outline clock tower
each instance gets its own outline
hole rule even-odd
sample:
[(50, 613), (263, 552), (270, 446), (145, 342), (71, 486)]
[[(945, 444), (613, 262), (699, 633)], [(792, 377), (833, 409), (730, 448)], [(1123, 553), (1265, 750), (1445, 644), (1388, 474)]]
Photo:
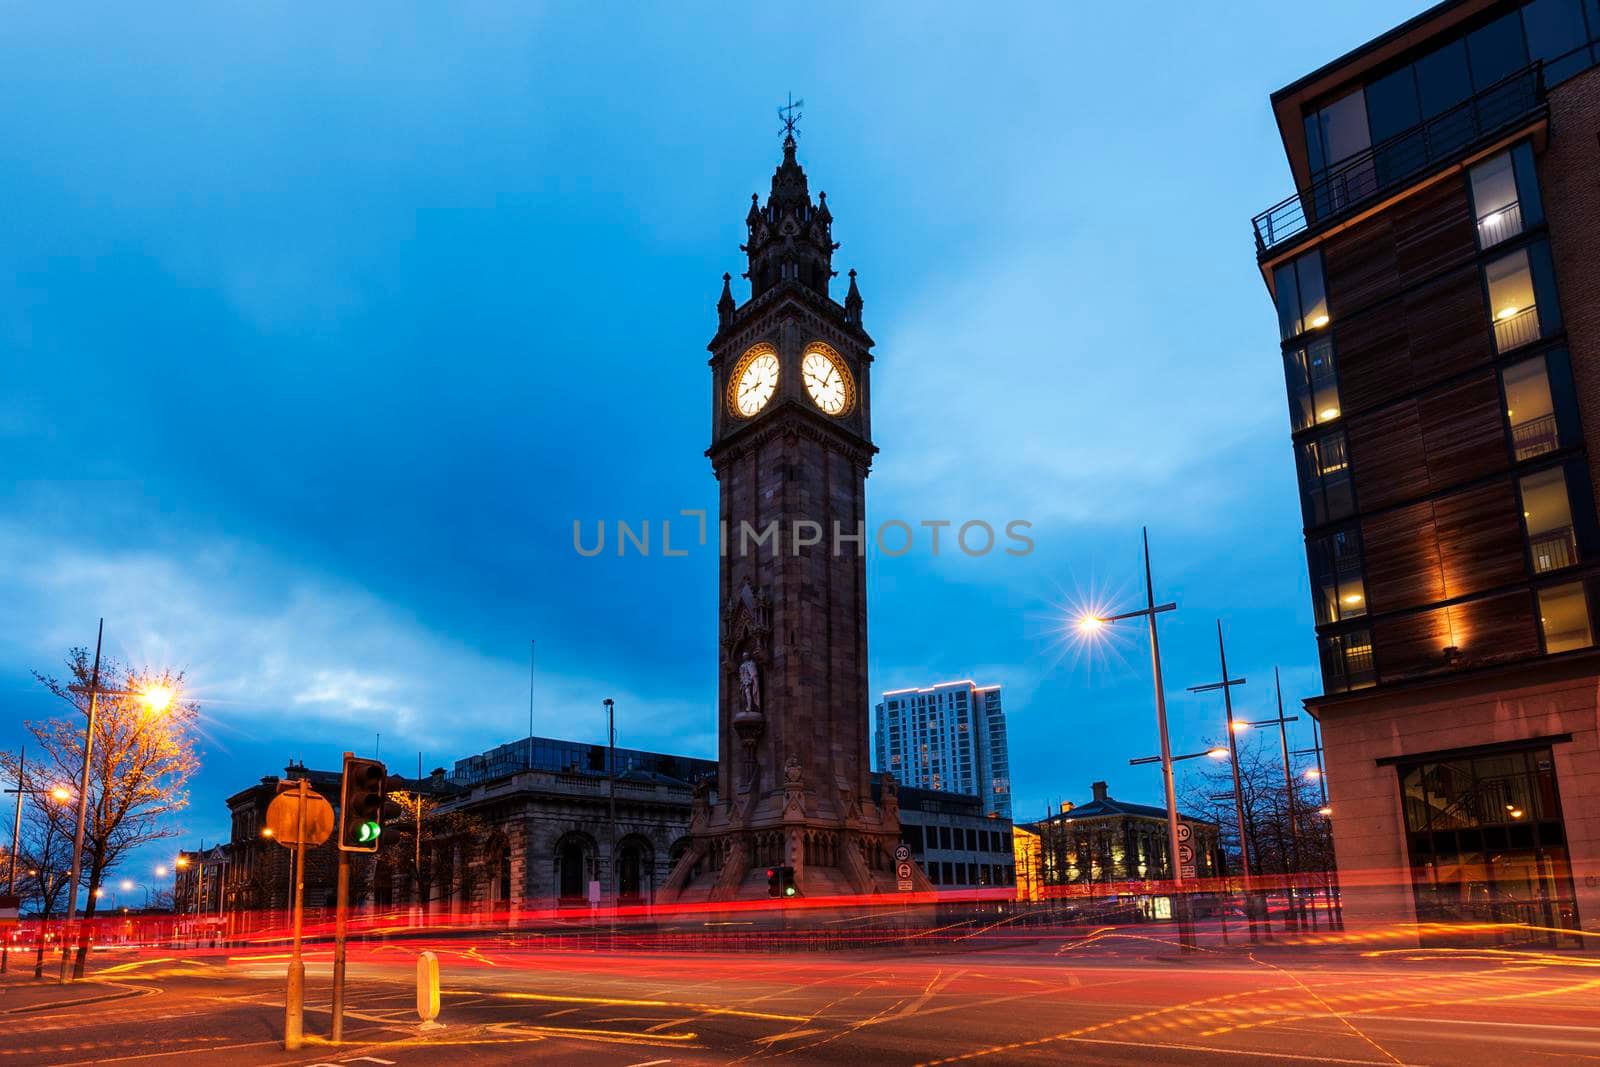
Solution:
[[(706, 452), (719, 483), (722, 544), (719, 574), (718, 694), (719, 772), (714, 793), (703, 787), (693, 802), (692, 843), (664, 886), (665, 900), (721, 900), (767, 895), (766, 867), (792, 866), (799, 891), (811, 896), (894, 891), (899, 824), (894, 781), (885, 775), (879, 800), (873, 800), (868, 748), (865, 480), (874, 454), (870, 416), (871, 338), (861, 325), (862, 301), (852, 269), (842, 305), (834, 299), (832, 218), (824, 192), (812, 200), (791, 127), (764, 206), (754, 194), (746, 221), (750, 299), (739, 305), (725, 274), (716, 334), (710, 342), (711, 444)], [(913, 869), (918, 889), (927, 882)]]

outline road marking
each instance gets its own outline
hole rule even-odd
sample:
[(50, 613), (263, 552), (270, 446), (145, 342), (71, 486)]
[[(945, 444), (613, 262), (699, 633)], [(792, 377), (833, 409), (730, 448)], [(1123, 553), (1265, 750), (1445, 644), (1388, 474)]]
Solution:
[(819, 1028), (812, 1028), (786, 1032), (754, 1039), (757, 1044), (770, 1044), (823, 1033), (826, 1031)]
[(1323, 1055), (1307, 1055), (1275, 1051), (1261, 1051), (1190, 1044), (1075, 1037), (1063, 1039), (1074, 1042), (1145, 1048), (1156, 1048), (1203, 1052), (1222, 1055), (1228, 1057), (1250, 1057), (1366, 1066), (1378, 1065), (1389, 1067), (1392, 1061), (1340, 1058)]
[(368, 1062), (391, 1067), (396, 1062), (371, 1056), (361, 1056), (341, 1061), (343, 1063), (349, 1063)]
[(635, 1064), (629, 1065), (629, 1067), (658, 1067), (658, 1065), (665, 1064), (672, 1062), (670, 1059), (656, 1059), (658, 1060), (645, 1061)]

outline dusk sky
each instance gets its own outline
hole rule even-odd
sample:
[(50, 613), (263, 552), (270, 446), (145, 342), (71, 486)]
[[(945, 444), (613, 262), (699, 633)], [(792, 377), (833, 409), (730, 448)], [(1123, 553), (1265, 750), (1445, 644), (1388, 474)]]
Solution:
[[(836, 268), (859, 270), (866, 328), (877, 341), (871, 396), (878, 455), (867, 488), (871, 520), (1031, 521), (1034, 553), (969, 559), (920, 535), (911, 555), (868, 559), (872, 691), (965, 678), (1004, 685), (1018, 820), (1108, 780), (1114, 797), (1158, 803), (1159, 771), (1126, 762), (1157, 750), (1147, 644), (1133, 627), (1096, 652), (1063, 637), (1070, 612), (1091, 600), (1124, 611), (1142, 597), (1138, 530), (1149, 525), (1158, 597), (1180, 604), (1160, 625), (1177, 751), (1220, 737), (1221, 698), (1183, 691), (1217, 678), (1215, 623), (1223, 618), (1245, 714), (1271, 714), (1273, 666), (1282, 666), (1287, 706), (1320, 691), (1275, 318), (1255, 263), (1249, 218), (1291, 192), (1268, 94), (1422, 9), (1421, 3), (1325, 5), (1312, 21), (1294, 4), (1042, 5), (1026, 11), (963, 5), (460, 5), (399, 15), (391, 8), (6, 5), (0, 109), (0, 748), (24, 741), (23, 721), (62, 711), (33, 679), (105, 626), (111, 656), (184, 671), (204, 716), (204, 761), (180, 837), (138, 861), (227, 837), (225, 797), (296, 760), (336, 770), (342, 750), (380, 751), (397, 771), (437, 767), (527, 733), (530, 639), (536, 639), (534, 730), (602, 742), (605, 697), (616, 698), (620, 744), (714, 757), (717, 558), (708, 548), (662, 559), (658, 526), (684, 509), (715, 509), (707, 351), (724, 270), (738, 276), (750, 193), (766, 193), (781, 152), (776, 104), (804, 97), (799, 158), (835, 215)], [(655, 554), (580, 558), (571, 532), (651, 520)], [(676, 519), (673, 543), (689, 545), (692, 520)]]

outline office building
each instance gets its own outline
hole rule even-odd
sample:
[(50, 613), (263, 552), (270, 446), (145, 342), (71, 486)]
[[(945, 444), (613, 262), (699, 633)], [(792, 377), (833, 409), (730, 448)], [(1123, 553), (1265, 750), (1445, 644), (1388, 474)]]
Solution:
[[(1017, 876), (1010, 818), (986, 813), (979, 797), (902, 786), (897, 789), (901, 839), (910, 849), (913, 861), (924, 871), (933, 886), (943, 890), (964, 889), (1014, 888)], [(881, 780), (871, 786), (874, 803), (881, 803), (882, 787)]]
[(1440, 4), (1271, 95), (1297, 193), (1254, 218), (1259, 266), (1277, 309), (1324, 690), (1306, 704), (1323, 725), (1334, 839), (1348, 920), (1522, 922), (1547, 930), (1600, 930), (1600, 751), (1597, 747), (1596, 579), (1600, 574), (1595, 468), (1586, 442), (1600, 437), (1600, 12), (1593, 0), (1455, 1)]
[(913, 688), (886, 692), (876, 708), (876, 751), (879, 770), (893, 773), (902, 784), (918, 788), (977, 796), (988, 811), (1009, 819), (1012, 815), (1007, 735), (1000, 686), (979, 686), (967, 679), (921, 689)]

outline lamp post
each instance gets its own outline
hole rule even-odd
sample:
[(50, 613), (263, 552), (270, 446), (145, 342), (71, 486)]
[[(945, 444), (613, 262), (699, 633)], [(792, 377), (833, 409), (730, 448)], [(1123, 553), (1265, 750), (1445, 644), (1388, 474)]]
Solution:
[[(1183, 878), (1177, 860), (1179, 840), (1178, 818), (1157, 628), (1157, 614), (1176, 610), (1176, 603), (1157, 605), (1155, 601), (1148, 543), (1148, 531), (1146, 526), (1142, 531), (1143, 557), (1146, 581), (1147, 605), (1144, 609), (1104, 616), (1091, 614), (1083, 616), (1077, 624), (1081, 632), (1095, 634), (1111, 623), (1126, 619), (1143, 618), (1147, 620), (1152, 659), (1153, 675), (1164, 789), (1167, 810), (1169, 845), (1172, 866), (1170, 872), (1172, 882), (1181, 902)], [(1180, 918), (1180, 937), (1184, 936), (1187, 924)]]
[[(1227, 667), (1222, 625), (1219, 618), (1217, 625), (1219, 657), (1222, 677), (1219, 682), (1190, 687), (1189, 692), (1202, 692), (1220, 689), (1224, 697), (1227, 739), (1233, 786), (1233, 796), (1240, 847), (1241, 872), (1246, 903), (1250, 902), (1251, 876), (1251, 861), (1239, 766), (1236, 734), (1237, 730), (1231, 703), (1231, 688), (1245, 683), (1245, 678), (1231, 679)], [(1248, 921), (1252, 938), (1256, 931), (1255, 915), (1250, 911)]]
[(1147, 606), (1143, 609), (1111, 615), (1085, 615), (1078, 622), (1079, 631), (1095, 635), (1107, 625), (1126, 619), (1143, 618), (1147, 619), (1152, 659), (1154, 687), (1161, 755), (1150, 759), (1162, 762), (1171, 854), (1173, 860), (1172, 881), (1181, 887), (1181, 873), (1177, 869), (1178, 821), (1162, 672), (1156, 618), (1158, 614), (1176, 610), (1176, 603), (1155, 604), (1146, 527), (1142, 531), (1143, 556), (1146, 575)]
[(608, 722), (607, 780), (608, 784), (608, 851), (607, 868), (611, 902), (611, 932), (615, 932), (615, 915), (617, 900), (616, 841), (614, 700), (606, 697), (603, 701), (607, 714)]
[[(7, 895), (16, 895), (16, 883), (20, 844), (20, 822), (23, 813), (23, 795), (47, 796), (61, 804), (71, 799), (71, 792), (63, 786), (56, 786), (49, 789), (26, 787), (25, 782), (25, 750), (20, 754), (15, 788), (4, 790), (17, 796), (14, 812), (14, 821), (8, 879)], [(41, 863), (48, 863), (55, 821), (47, 815), (44, 854), (41, 858)], [(0, 943), (0, 974), (7, 973), (9, 968), (9, 938)], [(41, 879), (47, 901), (49, 896), (47, 880)], [(46, 879), (50, 872), (46, 869), (44, 873)]]
[[(1289, 826), (1289, 856), (1285, 857), (1286, 879), (1285, 890), (1288, 897), (1288, 913), (1296, 923), (1303, 921), (1297, 910), (1298, 898), (1294, 886), (1294, 875), (1300, 868), (1295, 788), (1287, 739), (1287, 723), (1299, 720), (1297, 716), (1285, 717), (1283, 707), (1279, 672), (1276, 667), (1274, 672), (1278, 714), (1277, 718), (1243, 723), (1249, 727), (1276, 725), (1280, 732), (1281, 755), (1286, 789), (1286, 801)], [(1294, 872), (1288, 871), (1292, 865)]]
[[(72, 858), (68, 886), (67, 914), (65, 920), (59, 981), (64, 984), (68, 979), (68, 962), (71, 955), (70, 937), (65, 935), (75, 920), (90, 785), (91, 761), (99, 695), (103, 692), (109, 696), (139, 698), (154, 713), (158, 713), (171, 704), (173, 694), (168, 688), (160, 687), (141, 693), (116, 690), (101, 690), (99, 684), (103, 626), (103, 617), (97, 629), (96, 651), (88, 691), (88, 703), (84, 750)], [(82, 961), (87, 949), (87, 927), (78, 938), (80, 953), (71, 977), (75, 979), (82, 977)]]

